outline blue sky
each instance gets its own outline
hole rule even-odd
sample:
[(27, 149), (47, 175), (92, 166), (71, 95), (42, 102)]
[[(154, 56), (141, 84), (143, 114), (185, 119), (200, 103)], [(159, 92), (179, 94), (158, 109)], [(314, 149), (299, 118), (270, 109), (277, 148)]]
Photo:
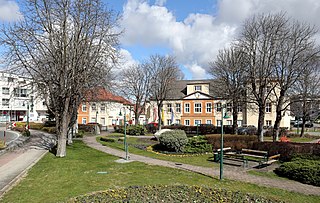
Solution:
[[(132, 64), (141, 62), (153, 54), (171, 55), (175, 56), (178, 63), (185, 75), (185, 79), (200, 79), (211, 78), (207, 73), (209, 62), (214, 61), (218, 51), (229, 46), (231, 41), (236, 38), (243, 21), (254, 14), (261, 13), (286, 12), (288, 16), (298, 20), (313, 24), (320, 30), (320, 0), (219, 0), (103, 0), (109, 7), (122, 14), (122, 18), (120, 22), (121, 29), (125, 31), (120, 40), (121, 44), (120, 52), (123, 56), (123, 69)], [(16, 20), (19, 16), (19, 5), (18, 0), (0, 0), (0, 23)], [(319, 42), (320, 36), (315, 39)]]

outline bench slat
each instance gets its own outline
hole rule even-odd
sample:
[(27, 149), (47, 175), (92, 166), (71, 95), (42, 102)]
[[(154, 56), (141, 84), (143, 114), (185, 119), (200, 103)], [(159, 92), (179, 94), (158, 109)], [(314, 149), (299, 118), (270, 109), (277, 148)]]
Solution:
[(268, 157), (268, 160), (272, 160), (273, 159), (281, 157), (280, 156), (280, 154), (276, 154), (278, 155), (275, 155)]
[(242, 153), (241, 155), (249, 157), (260, 158), (267, 158), (265, 156), (255, 155), (250, 154), (246, 154)]
[[(222, 151), (231, 150), (231, 147), (227, 147), (222, 149), (224, 150)], [(219, 152), (222, 150), (220, 149), (215, 150), (218, 152)]]
[(246, 152), (251, 153), (249, 152), (254, 153), (268, 154), (268, 152), (266, 151), (255, 150), (247, 149), (242, 149), (243, 152)]

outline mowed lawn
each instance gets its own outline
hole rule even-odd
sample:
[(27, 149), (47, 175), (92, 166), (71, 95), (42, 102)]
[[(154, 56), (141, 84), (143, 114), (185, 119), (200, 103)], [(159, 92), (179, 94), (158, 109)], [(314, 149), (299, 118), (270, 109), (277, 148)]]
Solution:
[(205, 176), (198, 174), (181, 170), (149, 165), (137, 162), (123, 163), (115, 163), (118, 158), (90, 148), (80, 141), (76, 141), (70, 148), (68, 146), (67, 157), (63, 158), (56, 158), (53, 154), (49, 153), (34, 166), (20, 183), (7, 193), (0, 202), (11, 202), (15, 203), (22, 202), (30, 203), (35, 202), (39, 202), (43, 203), (50, 202), (62, 202), (72, 197), (90, 192), (123, 187), (141, 185), (195, 185), (224, 188), (235, 191), (241, 191), (245, 193), (251, 193), (271, 198), (275, 198), (289, 202), (318, 202), (319, 197), (303, 195), (272, 188), (260, 187), (256, 185), (227, 180), (219, 181), (218, 177), (214, 178)]

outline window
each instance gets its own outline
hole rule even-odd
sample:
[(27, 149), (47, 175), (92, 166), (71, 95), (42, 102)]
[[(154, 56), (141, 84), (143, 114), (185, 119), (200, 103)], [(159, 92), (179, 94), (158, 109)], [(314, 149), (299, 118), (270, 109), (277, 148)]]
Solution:
[(181, 113), (181, 104), (180, 103), (176, 103), (176, 113)]
[(243, 121), (242, 120), (238, 120), (237, 123), (237, 124), (239, 127), (242, 126)]
[(26, 89), (15, 88), (14, 91), (14, 96), (17, 97), (27, 97), (28, 95), (28, 90)]
[(8, 82), (14, 82), (14, 78), (10, 77), (8, 77)]
[(175, 122), (177, 124), (181, 124), (181, 120), (180, 119), (176, 119)]
[(227, 120), (227, 125), (232, 125), (232, 120)]
[(9, 106), (9, 99), (2, 99), (2, 106)]
[(191, 104), (187, 103), (185, 105), (185, 113), (190, 113), (190, 105)]
[(9, 88), (5, 87), (2, 87), (2, 94), (7, 95), (9, 95)]
[(221, 112), (222, 103), (221, 105), (221, 103), (217, 103), (216, 106), (217, 112)]
[(212, 103), (206, 103), (206, 111), (207, 113), (211, 113), (212, 111)]
[(100, 110), (103, 111), (105, 111), (105, 107), (106, 109), (105, 104), (106, 103), (102, 103), (100, 106)]
[(266, 103), (266, 108), (265, 109), (266, 113), (271, 113), (272, 109), (271, 107), (271, 103)]
[(100, 124), (104, 126), (105, 124), (105, 119), (106, 118), (102, 117), (100, 119)]
[(201, 107), (201, 103), (195, 103), (194, 112), (197, 113), (201, 113), (202, 112), (201, 109), (202, 111)]
[(96, 104), (94, 102), (91, 107), (92, 109), (92, 111), (96, 111)]
[(185, 120), (185, 124), (186, 126), (190, 126), (190, 120)]
[(238, 114), (240, 112), (242, 112), (242, 105), (240, 104), (238, 104), (237, 110)]
[(201, 91), (202, 87), (201, 89), (201, 85), (195, 85), (194, 88), (195, 91)]
[(212, 120), (206, 120), (206, 124), (212, 124)]
[(172, 105), (173, 104), (169, 103), (167, 105), (167, 112), (170, 113), (172, 112)]
[(232, 104), (231, 103), (227, 103), (226, 108), (227, 112), (232, 112)]
[(95, 117), (91, 117), (91, 122), (96, 122), (96, 118)]
[(86, 118), (82, 118), (82, 124), (86, 124), (87, 123), (87, 119)]
[(221, 120), (217, 120), (217, 126), (221, 126)]
[(167, 119), (167, 125), (171, 125), (172, 123), (171, 124), (171, 119)]
[(86, 104), (82, 104), (82, 112), (86, 112), (87, 110)]
[(196, 126), (201, 124), (201, 120), (195, 120), (194, 123), (195, 127)]
[(271, 126), (272, 125), (272, 121), (270, 120), (266, 120), (266, 126)]

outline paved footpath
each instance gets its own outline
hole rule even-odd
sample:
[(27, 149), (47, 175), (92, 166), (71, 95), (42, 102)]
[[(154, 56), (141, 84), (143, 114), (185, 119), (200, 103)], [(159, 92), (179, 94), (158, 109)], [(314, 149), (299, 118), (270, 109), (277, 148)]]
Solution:
[(0, 197), (19, 181), (35, 163), (39, 160), (45, 155), (52, 144), (52, 139), (51, 135), (41, 132), (35, 131), (31, 131), (32, 136), (30, 138), (27, 143), (26, 143), (21, 147), (12, 151), (7, 152), (4, 154), (0, 155)]
[[(225, 166), (224, 169), (224, 177), (231, 180), (235, 180), (255, 184), (261, 186), (283, 189), (284, 190), (311, 195), (316, 195), (320, 196), (320, 187), (304, 184), (295, 181), (274, 179), (258, 176), (251, 175), (247, 173), (245, 169), (239, 167)], [(182, 164), (168, 161), (160, 160), (143, 156), (132, 154), (130, 154), (130, 161), (137, 161), (153, 165), (158, 165), (173, 168), (181, 169), (194, 172), (208, 176), (213, 177), (219, 177), (219, 169), (214, 170), (214, 169), (206, 167), (195, 166), (186, 164)], [(121, 158), (125, 159), (125, 152), (108, 147), (102, 145), (96, 141), (96, 137), (88, 137), (88, 136), (83, 139), (85, 143), (89, 146), (98, 150)]]

